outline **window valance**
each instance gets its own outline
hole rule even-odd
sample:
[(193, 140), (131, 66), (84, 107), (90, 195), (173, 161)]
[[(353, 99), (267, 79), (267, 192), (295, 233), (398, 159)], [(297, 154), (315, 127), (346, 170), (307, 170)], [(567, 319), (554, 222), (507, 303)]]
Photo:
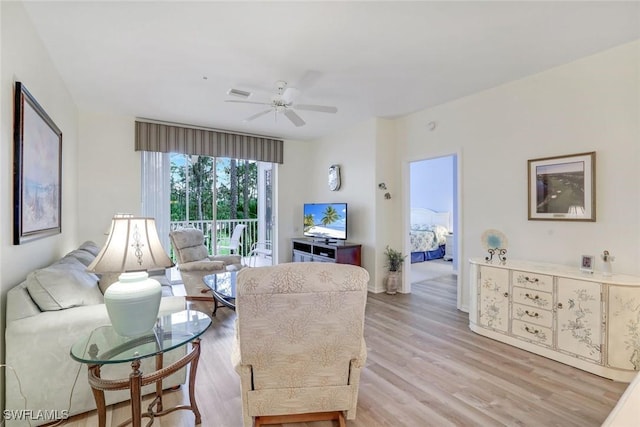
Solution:
[(136, 121), (135, 151), (169, 152), (216, 157), (222, 157), (278, 163), (283, 163), (283, 141), (264, 137), (236, 134), (213, 130), (202, 129), (148, 122)]

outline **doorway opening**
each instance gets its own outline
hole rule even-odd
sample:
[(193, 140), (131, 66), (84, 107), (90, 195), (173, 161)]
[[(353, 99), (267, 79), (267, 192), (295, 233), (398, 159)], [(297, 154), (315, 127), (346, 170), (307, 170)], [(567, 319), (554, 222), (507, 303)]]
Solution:
[[(443, 276), (458, 275), (459, 258), (458, 253), (459, 236), (458, 154), (452, 154), (409, 162), (409, 219), (408, 223), (409, 249), (406, 277), (410, 283), (417, 283)], [(460, 301), (461, 277), (457, 277), (457, 285), (458, 301)]]

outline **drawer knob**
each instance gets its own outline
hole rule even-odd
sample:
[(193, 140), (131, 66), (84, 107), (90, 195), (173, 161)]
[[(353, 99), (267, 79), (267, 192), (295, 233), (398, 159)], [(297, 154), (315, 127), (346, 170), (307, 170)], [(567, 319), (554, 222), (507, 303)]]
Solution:
[(526, 281), (530, 283), (538, 283), (539, 281), (539, 279), (537, 278), (531, 279), (527, 276), (524, 277), (525, 281)]
[(537, 318), (538, 316), (539, 318), (539, 313), (535, 312), (529, 312), (529, 310), (525, 310), (525, 312), (528, 316)]
[(502, 295), (505, 297), (508, 297), (509, 296), (508, 292), (506, 292)]
[(534, 301), (539, 299), (540, 298), (539, 295), (532, 296), (528, 293), (524, 295), (526, 296), (525, 297), (529, 299), (534, 300)]
[(563, 304), (562, 303), (558, 303), (557, 306), (558, 309), (562, 309), (563, 308)]

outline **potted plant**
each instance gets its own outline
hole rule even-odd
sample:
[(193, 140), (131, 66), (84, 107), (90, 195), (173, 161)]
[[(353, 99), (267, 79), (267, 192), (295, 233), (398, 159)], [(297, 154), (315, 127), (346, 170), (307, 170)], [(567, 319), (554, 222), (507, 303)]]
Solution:
[(400, 286), (401, 280), (401, 276), (400, 272), (406, 256), (401, 253), (401, 252), (391, 248), (387, 245), (384, 253), (386, 258), (386, 266), (388, 270), (388, 274), (386, 280), (387, 294), (395, 294)]

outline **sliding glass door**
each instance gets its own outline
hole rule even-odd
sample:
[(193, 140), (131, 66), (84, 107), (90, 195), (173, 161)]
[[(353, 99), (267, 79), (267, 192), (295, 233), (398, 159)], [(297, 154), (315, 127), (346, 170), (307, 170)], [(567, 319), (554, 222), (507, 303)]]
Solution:
[(202, 230), (210, 253), (215, 254), (219, 252), (218, 246), (228, 246), (230, 238), (237, 226), (244, 225), (239, 253), (244, 256), (248, 255), (252, 247), (262, 242), (272, 239), (273, 210), (272, 177), (273, 165), (269, 163), (255, 161), (170, 153), (170, 229), (192, 226)]

